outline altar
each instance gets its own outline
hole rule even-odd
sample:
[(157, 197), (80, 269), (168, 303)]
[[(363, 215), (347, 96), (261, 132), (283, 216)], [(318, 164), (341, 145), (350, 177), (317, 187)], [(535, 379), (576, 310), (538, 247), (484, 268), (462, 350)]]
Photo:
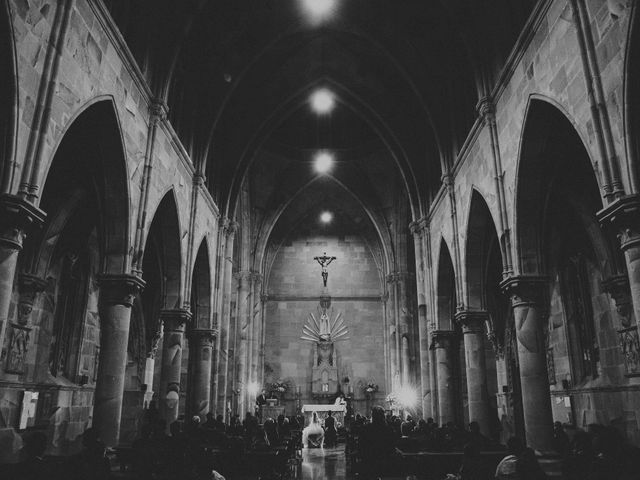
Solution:
[(302, 406), (302, 411), (305, 417), (305, 426), (310, 424), (313, 412), (317, 412), (319, 419), (323, 422), (328, 415), (328, 412), (331, 411), (333, 416), (340, 424), (344, 425), (344, 418), (346, 411), (346, 405), (324, 404), (308, 404)]

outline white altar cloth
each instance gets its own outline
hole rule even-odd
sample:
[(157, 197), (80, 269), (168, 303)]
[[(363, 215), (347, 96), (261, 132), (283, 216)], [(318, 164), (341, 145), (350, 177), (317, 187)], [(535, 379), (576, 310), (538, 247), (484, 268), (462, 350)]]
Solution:
[(309, 405), (302, 405), (302, 412), (326, 412), (330, 411), (335, 412), (346, 412), (346, 405), (324, 404), (319, 404), (315, 405), (311, 404)]

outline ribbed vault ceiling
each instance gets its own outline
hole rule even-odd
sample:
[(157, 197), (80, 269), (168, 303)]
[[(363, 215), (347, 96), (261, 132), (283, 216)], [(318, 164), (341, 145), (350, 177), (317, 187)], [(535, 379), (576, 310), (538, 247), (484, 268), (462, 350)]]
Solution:
[[(302, 13), (299, 0), (237, 0), (229, 1), (111, 0), (105, 2), (156, 96), (168, 102), (170, 120), (195, 163), (203, 166), (211, 192), (223, 211), (233, 212), (243, 181), (260, 171), (261, 178), (253, 179), (256, 206), (278, 212), (314, 178), (308, 161), (315, 148), (334, 148), (340, 161), (333, 175), (339, 184), (368, 207), (382, 214), (390, 194), (385, 179), (397, 178), (415, 217), (423, 214), (439, 185), (442, 167), (455, 158), (476, 117), (476, 101), (491, 88), (537, 1), (529, 0), (337, 0), (337, 14), (322, 25), (311, 25)], [(319, 118), (309, 110), (307, 102), (309, 94), (318, 86), (328, 86), (337, 96), (338, 106), (330, 116)], [(268, 169), (250, 167), (257, 161), (267, 162)], [(322, 189), (312, 188), (309, 195), (321, 195)]]

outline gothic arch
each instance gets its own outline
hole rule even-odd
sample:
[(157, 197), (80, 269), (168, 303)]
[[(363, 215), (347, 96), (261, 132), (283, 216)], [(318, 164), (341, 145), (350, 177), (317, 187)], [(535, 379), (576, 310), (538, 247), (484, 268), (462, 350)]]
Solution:
[(261, 124), (247, 143), (243, 151), (232, 178), (227, 197), (223, 199), (221, 207), (228, 212), (234, 211), (238, 200), (241, 185), (255, 156), (256, 151), (269, 135), (289, 113), (297, 108), (305, 102), (313, 88), (319, 85), (330, 86), (335, 92), (340, 102), (363, 118), (380, 137), (390, 153), (401, 173), (402, 178), (409, 195), (412, 219), (420, 218), (422, 214), (422, 204), (416, 180), (406, 153), (401, 143), (390, 126), (366, 101), (336, 80), (325, 77), (301, 88), (283, 102)]
[(442, 330), (454, 330), (454, 316), (456, 312), (457, 299), (456, 290), (455, 273), (449, 249), (446, 241), (442, 238), (440, 244), (440, 248), (437, 267), (436, 294), (436, 303), (437, 329)]
[(197, 253), (192, 276), (191, 301), (192, 320), (193, 328), (203, 329), (207, 329), (211, 328), (212, 316), (211, 300), (212, 290), (211, 283), (210, 256), (206, 236), (201, 243)]
[[(497, 232), (493, 217), (486, 202), (480, 193), (474, 187), (472, 191), (467, 228), (465, 256), (466, 282), (466, 306), (475, 310), (487, 310), (487, 291), (488, 281), (487, 274), (490, 266), (491, 255), (496, 250), (500, 252)], [(502, 270), (502, 259), (498, 256), (499, 265)]]
[(38, 255), (32, 259), (34, 271), (41, 272), (46, 269), (53, 246), (50, 240), (57, 237), (76, 207), (83, 207), (83, 196), (91, 196), (95, 202), (100, 255), (100, 273), (123, 273), (129, 270), (129, 215), (130, 209), (126, 158), (117, 113), (111, 97), (102, 97), (93, 100), (84, 106), (68, 125), (43, 176), (44, 183), (39, 205), (51, 218), (45, 225), (44, 234), (34, 238), (43, 243), (35, 244), (33, 253)]
[(304, 185), (296, 192), (274, 212), (261, 228), (261, 233), (257, 241), (255, 259), (256, 265), (258, 265), (262, 274), (267, 278), (270, 266), (267, 260), (266, 252), (273, 232), (279, 220), (286, 211), (288, 207), (295, 203), (308, 189), (322, 179), (333, 182), (350, 195), (358, 204), (363, 209), (378, 235), (383, 259), (383, 279), (387, 272), (391, 272), (391, 267), (395, 261), (392, 240), (384, 219), (375, 209), (369, 207), (365, 201), (355, 192), (333, 176), (328, 175), (325, 177), (316, 177)]
[[(182, 254), (180, 229), (178, 209), (174, 190), (170, 189), (164, 196), (156, 208), (146, 240), (143, 267), (146, 262), (150, 246), (154, 252), (149, 252), (149, 257), (155, 257), (159, 265), (161, 274), (160, 279), (160, 288), (161, 294), (160, 303), (164, 309), (174, 309), (182, 307)], [(145, 271), (143, 269), (143, 277), (146, 281)], [(143, 294), (147, 293), (148, 286)]]
[(607, 272), (615, 271), (615, 259), (611, 253), (610, 247), (597, 226), (595, 215), (602, 207), (599, 185), (588, 151), (573, 124), (558, 107), (547, 101), (535, 98), (530, 100), (523, 129), (517, 175), (515, 210), (515, 249), (517, 257), (517, 268), (521, 274), (544, 274), (550, 260), (545, 248), (545, 242), (548, 242), (548, 223), (551, 215), (558, 215), (558, 207), (570, 207), (568, 217), (577, 221), (590, 237), (599, 262)]

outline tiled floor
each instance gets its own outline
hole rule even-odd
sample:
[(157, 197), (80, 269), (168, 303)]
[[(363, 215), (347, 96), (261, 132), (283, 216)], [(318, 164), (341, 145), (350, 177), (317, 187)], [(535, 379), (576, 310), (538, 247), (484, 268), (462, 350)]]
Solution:
[(303, 453), (302, 471), (301, 480), (346, 480), (346, 464), (344, 446), (336, 448), (310, 449), (304, 449)]

